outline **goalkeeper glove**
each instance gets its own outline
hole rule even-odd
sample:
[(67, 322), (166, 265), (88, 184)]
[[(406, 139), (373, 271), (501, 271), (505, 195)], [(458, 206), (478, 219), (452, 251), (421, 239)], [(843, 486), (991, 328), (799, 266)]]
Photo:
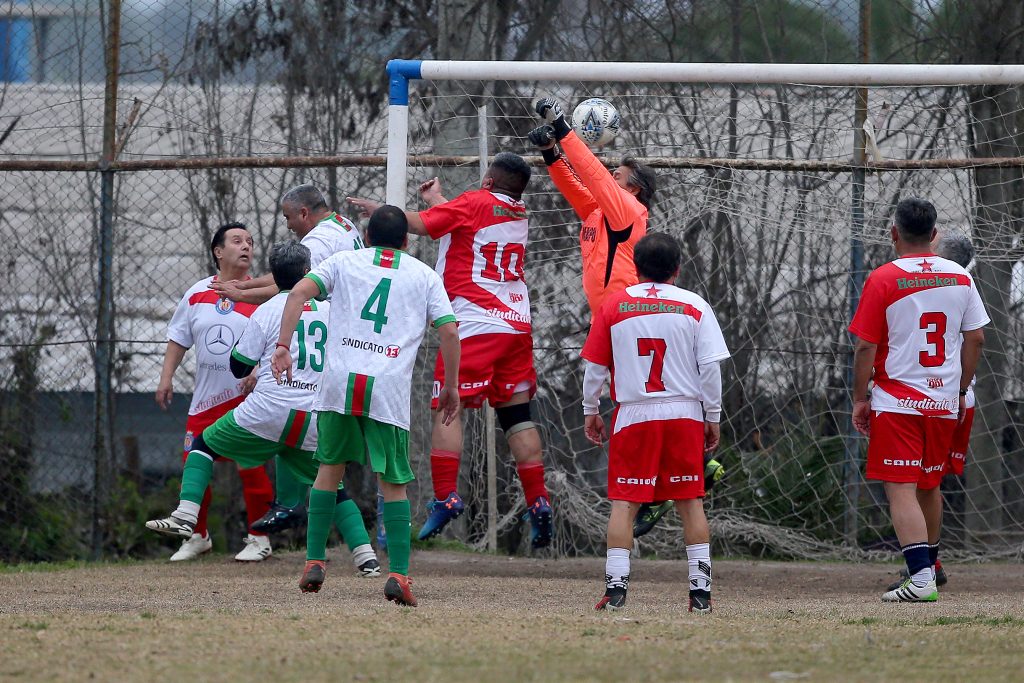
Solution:
[(710, 491), (714, 484), (721, 480), (725, 473), (724, 466), (709, 453), (704, 456), (705, 471), (704, 473), (706, 490)]
[(559, 155), (555, 148), (554, 130), (552, 126), (545, 124), (532, 130), (528, 135), (530, 142), (539, 148), (546, 164), (549, 166), (555, 163), (558, 159)]
[(538, 115), (552, 126), (556, 140), (560, 140), (566, 136), (571, 130), (565, 119), (564, 114), (559, 104), (553, 98), (542, 98), (535, 103), (535, 110)]

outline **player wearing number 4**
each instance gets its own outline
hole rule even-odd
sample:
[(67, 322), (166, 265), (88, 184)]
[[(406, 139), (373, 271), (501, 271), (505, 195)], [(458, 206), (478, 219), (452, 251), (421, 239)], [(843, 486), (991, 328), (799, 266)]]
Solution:
[(411, 515), (405, 486), (414, 478), (408, 456), (411, 388), (415, 358), (427, 327), (431, 322), (440, 334), (440, 348), (446, 364), (445, 384), (439, 392), (439, 412), (444, 423), (450, 423), (458, 409), (457, 384), (460, 348), (453, 312), (441, 279), (427, 266), (403, 251), (407, 244), (408, 222), (399, 208), (386, 205), (373, 212), (367, 227), (368, 249), (334, 254), (315, 268), (292, 289), (285, 304), (277, 347), (272, 360), (273, 374), (282, 381), (292, 381), (291, 340), (306, 299), (332, 297), (330, 317), (331, 340), (327, 347), (325, 374), (315, 403), (320, 437), (315, 458), (321, 463), (310, 496), (307, 530), (307, 563), (299, 585), (304, 592), (319, 590), (325, 578), (324, 550), (330, 527), (330, 507), (348, 461), (368, 465), (377, 473), (384, 498), (383, 519), (387, 535), (390, 573), (384, 589), (386, 599), (405, 605), (416, 606), (408, 576), (411, 539)]
[[(247, 377), (259, 365), (256, 387), (246, 400), (205, 429), (194, 441), (182, 475), (181, 498), (177, 509), (168, 517), (147, 522), (147, 528), (169, 536), (190, 536), (196, 523), (201, 499), (211, 477), (214, 458), (222, 457), (233, 460), (241, 467), (263, 467), (266, 461), (278, 454), (279, 466), (287, 468), (298, 481), (311, 485), (318, 472), (313, 453), (317, 446), (317, 420), (311, 409), (318, 387), (322, 386), (329, 307), (327, 303), (301, 302), (300, 318), (292, 324), (293, 333), (286, 344), (297, 353), (295, 368), (287, 382), (277, 382), (271, 373), (270, 360), (275, 348), (288, 291), (309, 271), (309, 250), (297, 242), (284, 242), (273, 246), (269, 261), (274, 280), (281, 292), (257, 309), (231, 352), (229, 369), (237, 377)], [(354, 563), (362, 576), (380, 576), (380, 566), (372, 548), (358, 508), (339, 485), (325, 495), (328, 530), (332, 520), (351, 550)]]
[[(546, 486), (541, 437), (531, 418), (531, 399), (536, 390), (536, 374), (533, 365), (530, 300), (524, 274), (528, 229), (527, 210), (521, 199), (531, 176), (531, 169), (520, 156), (505, 151), (496, 155), (477, 190), (465, 192), (449, 202), (443, 195), (437, 177), (420, 186), (421, 197), (430, 208), (420, 212), (406, 212), (411, 232), (440, 240), (437, 268), (459, 321), (458, 330), (463, 350), (458, 387), (463, 406), (474, 409), (489, 400), (507, 439), (524, 492), (531, 529), (531, 546), (536, 549), (548, 546), (552, 538), (552, 510)], [(446, 425), (439, 410), (435, 412), (432, 434), (430, 460), (435, 499), (418, 537), (422, 540), (438, 534), (464, 511), (464, 504), (456, 489), (464, 436), (459, 418)], [(439, 355), (435, 369), (435, 394), (446, 371)], [(367, 212), (375, 209), (376, 202), (349, 198), (350, 202)]]
[[(889, 503), (893, 525), (907, 564), (908, 578), (898, 587), (881, 595), (884, 602), (931, 602), (938, 599), (934, 565), (937, 557), (942, 511), (941, 484), (955, 427), (964, 416), (966, 396), (984, 343), (983, 326), (990, 322), (972, 278), (962, 266), (931, 253), (930, 244), (935, 237), (936, 210), (930, 202), (910, 197), (899, 202), (890, 235), (898, 258), (872, 272), (867, 279), (849, 331), (858, 337), (854, 356), (853, 425), (869, 438), (865, 478), (882, 481)], [(874, 387), (867, 393), (873, 370)]]
[(730, 355), (713, 310), (700, 296), (670, 284), (678, 275), (681, 257), (678, 241), (666, 234), (651, 233), (638, 242), (633, 259), (641, 282), (607, 298), (595, 317), (581, 355), (586, 361), (583, 404), (586, 437), (599, 445), (606, 439), (606, 429), (597, 404), (611, 374), (613, 399), (618, 403), (609, 439), (608, 492), (612, 507), (608, 525), (605, 594), (594, 608), (615, 610), (625, 605), (630, 573), (630, 550), (633, 545), (633, 522), (640, 504), (658, 500), (672, 500), (683, 523), (689, 569), (689, 611), (711, 612), (710, 532), (704, 510), (704, 454), (718, 447), (721, 406), (721, 377), (719, 363)]

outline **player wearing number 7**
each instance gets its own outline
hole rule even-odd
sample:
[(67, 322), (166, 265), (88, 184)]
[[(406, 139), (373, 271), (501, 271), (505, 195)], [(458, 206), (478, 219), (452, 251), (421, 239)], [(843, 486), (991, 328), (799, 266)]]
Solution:
[(378, 476), (384, 499), (382, 516), (388, 539), (390, 574), (384, 589), (386, 598), (404, 605), (416, 606), (408, 578), (411, 517), (406, 485), (414, 479), (408, 453), (412, 377), (416, 356), (428, 324), (439, 330), (441, 352), (446, 364), (445, 384), (439, 392), (439, 413), (444, 423), (450, 423), (458, 410), (457, 384), (460, 346), (452, 308), (440, 277), (426, 265), (404, 252), (408, 231), (407, 219), (399, 208), (385, 205), (372, 213), (367, 228), (368, 249), (336, 253), (317, 266), (291, 290), (284, 309), (272, 369), (279, 381), (291, 380), (292, 364), (288, 341), (297, 327), (305, 299), (332, 297), (330, 319), (331, 339), (327, 347), (324, 378), (314, 406), (320, 437), (315, 458), (321, 462), (310, 496), (307, 530), (307, 562), (299, 587), (304, 591), (318, 591), (325, 577), (324, 551), (330, 528), (330, 508), (348, 461), (368, 465)]
[[(936, 210), (929, 201), (909, 197), (898, 202), (890, 235), (898, 258), (874, 270), (866, 280), (857, 310), (848, 330), (857, 337), (854, 360), (853, 423), (858, 430), (869, 437), (865, 478), (883, 481), (893, 523), (907, 566), (908, 578), (900, 586), (881, 595), (885, 602), (930, 602), (938, 599), (934, 568), (941, 526), (942, 500), (939, 489), (955, 427), (964, 414), (966, 394), (973, 377), (985, 338), (982, 327), (990, 321), (971, 276), (961, 265), (932, 254), (930, 244), (935, 236)], [(874, 385), (869, 397), (868, 386), (873, 374)]]
[[(527, 210), (521, 198), (531, 177), (531, 169), (520, 156), (505, 151), (496, 155), (477, 190), (468, 191), (449, 201), (444, 197), (437, 177), (420, 186), (421, 196), (430, 208), (420, 212), (406, 212), (411, 233), (430, 236), (440, 242), (436, 270), (441, 276), (459, 322), (458, 330), (463, 349), (458, 388), (463, 407), (476, 408), (489, 400), (509, 444), (524, 491), (531, 527), (531, 545), (534, 549), (549, 546), (552, 536), (552, 510), (546, 489), (541, 438), (531, 418), (531, 400), (537, 385), (532, 353), (530, 298), (524, 275), (528, 227)], [(464, 511), (464, 504), (456, 489), (464, 437), (458, 417), (450, 426), (442, 422), (440, 412), (435, 412), (431, 441), (430, 462), (435, 498), (419, 535), (420, 540), (435, 536)], [(435, 368), (435, 395), (446, 370), (440, 355)], [(348, 198), (366, 213), (379, 205), (368, 200)]]
[(606, 428), (598, 406), (605, 382), (612, 376), (612, 399), (619, 404), (613, 419), (608, 466), (608, 495), (612, 503), (607, 535), (606, 590), (596, 609), (619, 609), (625, 604), (630, 574), (630, 550), (633, 546), (633, 521), (640, 505), (655, 500), (673, 501), (683, 523), (689, 570), (689, 610), (704, 613), (711, 611), (711, 581), (710, 534), (704, 510), (704, 453), (718, 447), (721, 406), (721, 377), (719, 363), (730, 355), (713, 310), (699, 295), (670, 284), (678, 276), (681, 254), (678, 242), (667, 234), (650, 233), (636, 244), (634, 260), (640, 282), (608, 297), (594, 319), (581, 355), (586, 361), (583, 404), (586, 437), (598, 445), (606, 439)]

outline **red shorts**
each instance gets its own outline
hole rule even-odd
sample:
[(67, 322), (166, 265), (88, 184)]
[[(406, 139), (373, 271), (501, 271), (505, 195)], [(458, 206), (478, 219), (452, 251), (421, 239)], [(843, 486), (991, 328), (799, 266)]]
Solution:
[(957, 424), (957, 420), (888, 412), (870, 413), (870, 435), (867, 457), (866, 478), (896, 483), (916, 483), (920, 489), (933, 489), (941, 483), (949, 453), (952, 435)]
[(946, 472), (959, 476), (963, 476), (966, 455), (974, 417), (975, 407), (966, 409), (964, 421), (956, 426), (953, 434), (949, 451)]
[(186, 431), (183, 448), (183, 462), (187, 460), (193, 444), (194, 438), (199, 435), (208, 427), (225, 414), (242, 403), (245, 397), (240, 396), (215, 406), (201, 413), (187, 416)]
[[(487, 400), (493, 405), (508, 402), (517, 391), (529, 390), (531, 397), (535, 394), (537, 383), (532, 354), (532, 336), (528, 334), (514, 334), (492, 333), (472, 336), (461, 341), (461, 357), (459, 373), (459, 393), (464, 407), (478, 408)], [(443, 358), (438, 354), (435, 371), (432, 408), (437, 409), (437, 400), (444, 378)]]
[(611, 436), (609, 448), (608, 483), (608, 499), (642, 503), (667, 500), (683, 500), (701, 498), (705, 495), (703, 470), (704, 422), (684, 418), (640, 422), (624, 427)]

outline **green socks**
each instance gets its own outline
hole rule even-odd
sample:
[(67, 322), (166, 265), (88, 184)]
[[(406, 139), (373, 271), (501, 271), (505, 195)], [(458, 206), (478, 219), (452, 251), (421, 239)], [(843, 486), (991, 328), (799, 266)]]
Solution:
[(364, 524), (362, 516), (355, 502), (347, 498), (334, 506), (334, 523), (343, 540), (351, 550), (363, 545), (371, 543)]
[(275, 498), (277, 503), (285, 507), (294, 508), (302, 505), (306, 498), (309, 487), (297, 479), (290, 469), (284, 464), (279, 456), (275, 456)]
[(383, 520), (388, 540), (389, 572), (408, 576), (410, 553), (411, 555), (411, 512), (409, 500), (403, 500), (383, 503)]
[(200, 505), (213, 474), (213, 460), (197, 452), (191, 452), (187, 459), (182, 474), (180, 499)]
[(337, 491), (324, 491), (312, 487), (309, 497), (307, 531), (307, 560), (326, 560), (326, 547), (335, 512)]

